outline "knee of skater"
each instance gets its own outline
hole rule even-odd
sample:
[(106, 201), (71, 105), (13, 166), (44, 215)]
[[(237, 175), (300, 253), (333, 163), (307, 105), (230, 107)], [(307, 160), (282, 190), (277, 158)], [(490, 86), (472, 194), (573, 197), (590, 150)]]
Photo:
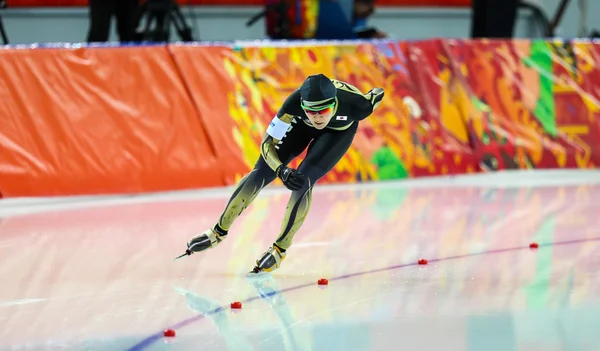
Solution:
[(304, 175), (305, 179), (304, 187), (303, 188), (307, 189), (313, 187), (317, 182), (320, 179), (326, 174), (326, 172), (317, 167), (313, 166), (309, 166), (311, 167), (305, 167), (304, 169), (300, 168), (299, 171)]
[(300, 194), (304, 194), (309, 191), (313, 187), (315, 182), (310, 178), (308, 177), (307, 176), (303, 185), (300, 189), (293, 191)]

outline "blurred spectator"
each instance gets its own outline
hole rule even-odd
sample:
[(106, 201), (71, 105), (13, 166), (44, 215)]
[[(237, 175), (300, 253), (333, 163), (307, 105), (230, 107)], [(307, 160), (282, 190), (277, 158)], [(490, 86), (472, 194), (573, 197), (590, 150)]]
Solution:
[(472, 0), (471, 31), (471, 38), (512, 38), (516, 19), (519, 0)]
[(319, 10), (317, 28), (315, 39), (328, 40), (348, 40), (360, 38), (368, 39), (377, 38), (383, 38), (387, 36), (374, 27), (367, 27), (367, 20), (375, 11), (375, 0), (319, 0)]
[(354, 0), (354, 17), (353, 28), (358, 37), (363, 38), (387, 38), (387, 34), (383, 33), (379, 29), (372, 27), (367, 27), (367, 20), (375, 11), (375, 0)]
[(265, 10), (254, 16), (247, 23), (247, 27), (252, 25), (260, 18), (266, 15), (266, 27), (267, 35), (272, 39), (300, 40), (305, 39), (336, 40), (346, 40), (360, 38), (386, 38), (386, 34), (373, 27), (367, 27), (367, 20), (375, 11), (375, 0), (265, 0)]
[(90, 24), (87, 42), (108, 42), (112, 17), (116, 17), (117, 26), (117, 30), (119, 41), (124, 42), (134, 41), (135, 35), (135, 30), (137, 25), (136, 20), (136, 13), (139, 5), (138, 0), (89, 0), (89, 14)]

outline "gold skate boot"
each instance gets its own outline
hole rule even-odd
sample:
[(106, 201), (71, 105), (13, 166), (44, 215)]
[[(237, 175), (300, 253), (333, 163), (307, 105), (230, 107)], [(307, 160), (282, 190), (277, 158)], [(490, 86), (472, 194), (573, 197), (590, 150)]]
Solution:
[(213, 227), (194, 237), (187, 243), (187, 248), (185, 253), (175, 258), (176, 260), (185, 256), (188, 256), (194, 253), (206, 250), (215, 247), (227, 237), (227, 235), (222, 235), (217, 232), (214, 227)]
[(256, 265), (246, 276), (252, 276), (267, 272), (271, 272), (275, 270), (281, 266), (281, 262), (286, 258), (286, 252), (281, 250), (277, 245), (273, 245), (256, 261)]

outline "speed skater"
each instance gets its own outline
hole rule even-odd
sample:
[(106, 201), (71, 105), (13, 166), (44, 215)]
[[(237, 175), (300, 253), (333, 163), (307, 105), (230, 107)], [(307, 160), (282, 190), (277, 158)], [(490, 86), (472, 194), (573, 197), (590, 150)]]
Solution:
[[(295, 235), (302, 225), (310, 209), (313, 186), (337, 164), (351, 146), (360, 121), (371, 115), (381, 102), (385, 91), (381, 88), (374, 88), (364, 94), (357, 88), (345, 82), (329, 78), (322, 74), (316, 74), (308, 77), (298, 89), (288, 96), (268, 127), (262, 142), (260, 155), (253, 169), (242, 178), (237, 185), (218, 221), (213, 227), (194, 237), (187, 244), (187, 251), (181, 257), (215, 247), (227, 238), (228, 232), (233, 223), (252, 202), (262, 189), (278, 177), (291, 192), (286, 209), (280, 232), (273, 244), (256, 261), (256, 266), (247, 274), (251, 275), (266, 272), (271, 272), (280, 267), (292, 242)], [(291, 161), (302, 153), (308, 146), (307, 155), (296, 170), (287, 166)]]

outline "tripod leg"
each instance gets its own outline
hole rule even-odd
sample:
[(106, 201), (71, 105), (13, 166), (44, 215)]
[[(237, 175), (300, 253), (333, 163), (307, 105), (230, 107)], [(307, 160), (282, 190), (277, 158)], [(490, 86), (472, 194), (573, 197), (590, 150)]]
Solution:
[[(135, 34), (135, 40), (140, 42), (149, 40), (150, 36), (150, 29), (151, 25), (155, 18), (154, 11), (148, 6), (148, 2), (144, 2), (137, 11), (135, 23), (136, 23)], [(145, 24), (143, 23), (145, 18)]]
[(562, 0), (559, 5), (557, 10), (550, 24), (550, 28), (548, 29), (548, 33), (545, 34), (549, 37), (553, 37), (555, 35), (555, 31), (563, 16), (566, 9), (570, 2), (570, 0)]
[(168, 13), (164, 12), (161, 11), (159, 15), (157, 15), (156, 28), (157, 28), (156, 32), (155, 41), (160, 42), (168, 42), (170, 37)]
[(182, 41), (192, 41), (194, 40), (192, 36), (191, 29), (186, 23), (185, 19), (179, 7), (175, 3), (170, 12), (174, 25), (175, 26)]
[(147, 16), (146, 23), (142, 33), (142, 40), (144, 41), (148, 41), (150, 37), (150, 31), (151, 23), (154, 21), (156, 21), (155, 15), (153, 12), (149, 12)]
[(0, 34), (1, 34), (4, 45), (8, 45), (9, 43), (9, 42), (3, 23), (1, 15), (0, 18)]

